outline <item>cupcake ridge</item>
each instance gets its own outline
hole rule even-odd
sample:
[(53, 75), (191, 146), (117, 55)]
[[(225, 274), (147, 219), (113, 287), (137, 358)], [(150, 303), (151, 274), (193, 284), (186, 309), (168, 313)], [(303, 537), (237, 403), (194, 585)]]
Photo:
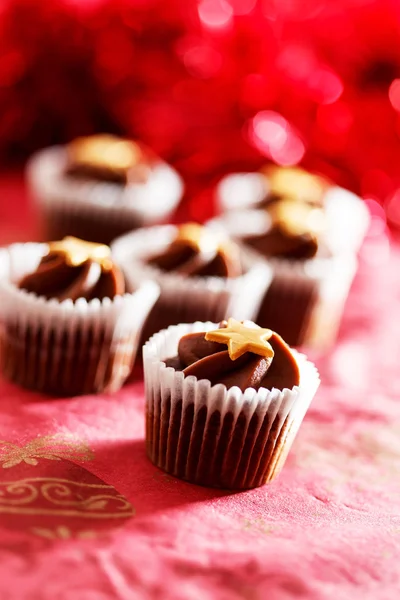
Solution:
[(187, 223), (178, 227), (176, 237), (164, 251), (148, 259), (148, 265), (155, 267), (165, 272), (175, 272), (187, 277), (196, 276), (210, 276), (231, 278), (240, 276), (242, 272), (239, 251), (236, 244), (216, 233), (197, 223)]
[(74, 301), (81, 297), (87, 301), (94, 299), (112, 298), (125, 293), (125, 279), (121, 270), (111, 259), (111, 249), (106, 245), (91, 243), (69, 236), (60, 241), (48, 243), (48, 252), (41, 260), (35, 271), (26, 275), (20, 280), (18, 287), (28, 292), (50, 299), (64, 300), (69, 299)]
[(190, 333), (182, 337), (178, 346), (178, 356), (166, 360), (166, 365), (182, 371), (185, 376), (193, 375), (198, 379), (207, 379), (214, 385), (219, 383), (224, 384), (227, 388), (237, 386), (243, 391), (250, 387), (256, 389), (261, 387), (282, 389), (286, 388), (290, 389), (299, 384), (299, 369), (289, 347), (279, 335), (268, 329), (263, 329), (253, 324), (249, 326), (233, 319), (221, 322), (219, 329), (214, 331)]

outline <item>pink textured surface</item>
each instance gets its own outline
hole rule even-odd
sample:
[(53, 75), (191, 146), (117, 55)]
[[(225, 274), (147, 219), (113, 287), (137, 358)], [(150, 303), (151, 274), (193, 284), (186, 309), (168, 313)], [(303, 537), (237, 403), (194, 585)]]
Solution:
[[(397, 316), (400, 297), (400, 249), (394, 245), (389, 256), (384, 242), (378, 249), (372, 236), (362, 252), (361, 265), (348, 302), (337, 348), (327, 356), (317, 360), (323, 382), (303, 424), (281, 476), (274, 483), (254, 491), (230, 493), (191, 486), (163, 474), (145, 458), (142, 382), (130, 383), (115, 397), (93, 396), (65, 400), (49, 399), (23, 390), (6, 382), (0, 382), (1, 440), (22, 446), (38, 437), (58, 433), (83, 439), (93, 451), (90, 460), (70, 462), (67, 458), (57, 461), (44, 457), (8, 467), (4, 458), (7, 448), (0, 440), (0, 598), (103, 600), (107, 598), (185, 600), (284, 600), (288, 599), (393, 600), (399, 598), (400, 582), (398, 559), (400, 552), (400, 374), (398, 363), (400, 352), (400, 321)], [(83, 509), (78, 517), (18, 513), (18, 492), (14, 492), (15, 516), (4, 512), (3, 491), (10, 481), (49, 476), (68, 479), (101, 480), (121, 493), (135, 507), (135, 516), (119, 521), (115, 518), (89, 519)], [(18, 210), (6, 207), (1, 199), (1, 240), (29, 235), (21, 225), (22, 199)], [(82, 531), (90, 529), (95, 539), (80, 539)], [(14, 184), (6, 181), (10, 193), (18, 197)], [(69, 536), (62, 535), (61, 527), (68, 528)]]

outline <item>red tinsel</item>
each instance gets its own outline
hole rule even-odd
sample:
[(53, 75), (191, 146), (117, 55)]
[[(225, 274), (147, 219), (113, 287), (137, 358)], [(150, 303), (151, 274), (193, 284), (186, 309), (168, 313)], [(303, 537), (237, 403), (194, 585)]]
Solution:
[(110, 130), (141, 138), (180, 170), (193, 193), (226, 171), (258, 167), (266, 157), (280, 164), (300, 163), (331, 176), (335, 180), (369, 197), (393, 204), (400, 182), (400, 4), (393, 0), (184, 0), (11, 0), (2, 3), (0, 18), (0, 154), (3, 160), (25, 156), (37, 148), (98, 130)]

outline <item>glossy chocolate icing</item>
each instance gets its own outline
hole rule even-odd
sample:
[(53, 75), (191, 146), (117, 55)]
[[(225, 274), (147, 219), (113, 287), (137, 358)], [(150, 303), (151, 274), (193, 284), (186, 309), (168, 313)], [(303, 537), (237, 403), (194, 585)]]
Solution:
[[(107, 246), (88, 244), (74, 238), (67, 238), (62, 242), (57, 242), (49, 245), (49, 252), (42, 258), (35, 272), (26, 275), (19, 283), (18, 287), (24, 290), (49, 299), (54, 298), (60, 301), (70, 299), (74, 301), (81, 297), (89, 301), (93, 299), (113, 298), (117, 295), (125, 294), (125, 280), (122, 272), (116, 264), (108, 257), (109, 251)], [(96, 255), (96, 248), (102, 250), (102, 258)], [(73, 248), (80, 250), (80, 255), (73, 255)], [(73, 241), (73, 246), (65, 244), (66, 240)]]
[(266, 257), (279, 257), (297, 260), (304, 260), (314, 257), (320, 251), (327, 252), (323, 240), (324, 224), (324, 214), (322, 210), (306, 204), (299, 204), (292, 200), (280, 200), (268, 207), (269, 224), (262, 233), (246, 236), (243, 241)]
[[(212, 385), (219, 383), (223, 384), (228, 388), (237, 386), (243, 391), (249, 387), (257, 389), (261, 387), (283, 389), (292, 387), (299, 384), (299, 369), (289, 347), (279, 335), (273, 332), (269, 340), (268, 340), (274, 351), (274, 357), (266, 358), (248, 351), (236, 360), (231, 361), (226, 345), (205, 340), (205, 332), (187, 334), (182, 337), (179, 343), (177, 356), (166, 360), (166, 365), (182, 371), (186, 375), (193, 375), (200, 379), (209, 379)], [(220, 326), (225, 327), (227, 322), (222, 322)]]
[(234, 243), (226, 239), (222, 241), (216, 234), (197, 224), (188, 224), (180, 227), (176, 238), (165, 251), (149, 259), (148, 264), (166, 272), (175, 272), (188, 277), (195, 276), (238, 277), (242, 272), (239, 249)]

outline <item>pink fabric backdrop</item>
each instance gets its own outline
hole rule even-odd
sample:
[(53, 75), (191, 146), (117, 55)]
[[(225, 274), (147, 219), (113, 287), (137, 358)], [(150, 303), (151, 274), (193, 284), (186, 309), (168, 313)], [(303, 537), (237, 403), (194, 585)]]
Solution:
[[(400, 370), (398, 364), (400, 353), (400, 248), (393, 244), (390, 251), (380, 222), (376, 219), (361, 255), (360, 268), (348, 302), (337, 346), (329, 355), (317, 360), (323, 383), (302, 426), (281, 476), (274, 483), (254, 491), (231, 493), (192, 486), (169, 477), (150, 464), (144, 451), (143, 386), (139, 378), (115, 396), (95, 396), (58, 400), (27, 392), (5, 381), (0, 381), (0, 598), (61, 600), (146, 599), (185, 600), (286, 600), (291, 598), (349, 600), (392, 600), (399, 598), (400, 512)], [(16, 176), (1, 178), (0, 240), (29, 239), (33, 232), (23, 188)]]

